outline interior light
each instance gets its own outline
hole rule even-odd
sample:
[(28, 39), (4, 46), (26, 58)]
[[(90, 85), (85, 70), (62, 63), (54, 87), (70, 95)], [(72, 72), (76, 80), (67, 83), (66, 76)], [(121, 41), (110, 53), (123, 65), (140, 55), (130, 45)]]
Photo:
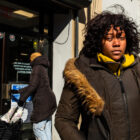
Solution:
[(11, 34), (9, 36), (10, 41), (13, 41), (11, 42), (15, 41), (15, 35)]
[(24, 16), (28, 18), (32, 18), (36, 16), (35, 14), (22, 10), (15, 10), (17, 11), (13, 11), (13, 13)]
[(0, 32), (0, 39), (2, 39), (4, 37), (4, 33), (2, 32)]
[(25, 53), (20, 53), (20, 55), (25, 56), (29, 55)]
[(44, 33), (48, 33), (48, 29), (44, 28)]

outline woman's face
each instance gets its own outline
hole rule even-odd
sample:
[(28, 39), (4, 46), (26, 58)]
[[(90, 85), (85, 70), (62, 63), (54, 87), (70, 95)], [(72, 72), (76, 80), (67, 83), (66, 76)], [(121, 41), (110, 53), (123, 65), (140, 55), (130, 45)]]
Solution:
[(102, 53), (107, 56), (111, 58), (116, 61), (119, 61), (125, 52), (126, 48), (126, 38), (124, 30), (120, 30), (120, 27), (117, 27), (116, 30), (113, 28), (113, 25), (110, 30), (107, 32), (102, 40)]

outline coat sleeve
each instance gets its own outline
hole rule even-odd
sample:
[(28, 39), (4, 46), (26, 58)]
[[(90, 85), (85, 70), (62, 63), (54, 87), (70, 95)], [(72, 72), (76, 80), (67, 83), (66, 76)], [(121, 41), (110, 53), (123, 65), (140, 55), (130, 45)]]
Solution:
[(58, 107), (55, 117), (55, 126), (62, 140), (86, 140), (86, 139), (83, 133), (80, 130), (79, 131), (77, 126), (78, 124), (80, 113), (79, 101), (78, 100), (74, 93), (67, 88), (69, 87), (64, 87)]
[(20, 95), (19, 104), (21, 102), (25, 102), (28, 97), (34, 93), (37, 89), (39, 85), (40, 77), (41, 70), (40, 66), (36, 65), (38, 66), (35, 66), (32, 70), (31, 76), (30, 77), (30, 81), (28, 86), (24, 88), (19, 90)]

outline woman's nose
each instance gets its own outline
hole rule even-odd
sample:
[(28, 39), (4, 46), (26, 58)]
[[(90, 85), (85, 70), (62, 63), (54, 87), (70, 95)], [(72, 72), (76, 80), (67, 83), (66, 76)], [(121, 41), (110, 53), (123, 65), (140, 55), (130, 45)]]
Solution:
[(113, 40), (113, 46), (115, 47), (119, 47), (120, 46), (120, 42), (119, 38), (116, 38), (116, 36)]

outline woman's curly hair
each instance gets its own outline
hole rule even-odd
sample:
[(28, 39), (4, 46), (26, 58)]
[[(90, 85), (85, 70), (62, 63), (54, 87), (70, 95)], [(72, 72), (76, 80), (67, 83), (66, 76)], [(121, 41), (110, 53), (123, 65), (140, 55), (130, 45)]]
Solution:
[(121, 13), (117, 14), (107, 11), (105, 11), (100, 14), (99, 14), (94, 18), (89, 21), (86, 25), (85, 30), (85, 38), (84, 43), (83, 41), (84, 46), (81, 52), (82, 53), (86, 55), (88, 57), (93, 57), (99, 52), (101, 52), (102, 46), (102, 40), (104, 37), (105, 33), (109, 31), (112, 26), (111, 26), (112, 24), (115, 30), (116, 27), (120, 27), (120, 29), (125, 31), (127, 44), (126, 51), (126, 53), (132, 54), (130, 53), (138, 54), (139, 50), (139, 32), (138, 32), (136, 24), (133, 22), (132, 18), (127, 17), (124, 13)]

